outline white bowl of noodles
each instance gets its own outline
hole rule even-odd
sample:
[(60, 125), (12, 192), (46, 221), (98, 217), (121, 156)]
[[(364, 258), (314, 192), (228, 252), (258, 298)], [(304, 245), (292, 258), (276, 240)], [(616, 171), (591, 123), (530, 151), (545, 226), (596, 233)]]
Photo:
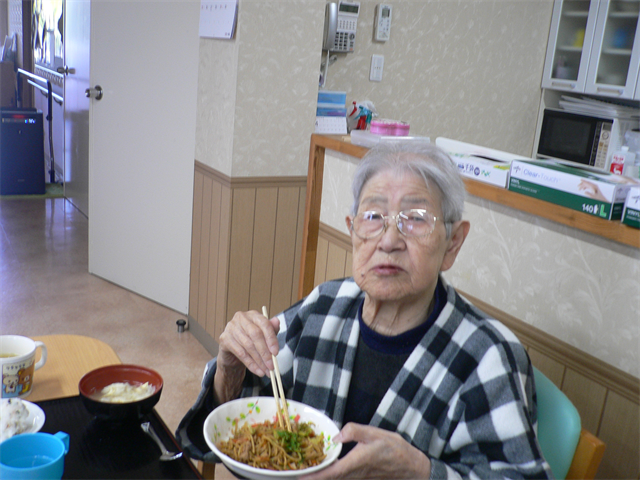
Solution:
[[(287, 461), (279, 448), (265, 445), (270, 439), (273, 445), (273, 440), (281, 439), (285, 442), (290, 438), (282, 433), (275, 432), (258, 437), (254, 435), (253, 441), (257, 445), (252, 452), (248, 446), (240, 451), (235, 460), (229, 455), (234, 455), (220, 442), (227, 442), (233, 437), (235, 432), (252, 425), (254, 431), (259, 429), (255, 426), (268, 421), (276, 425), (276, 405), (273, 397), (247, 397), (228, 402), (218, 407), (209, 414), (204, 424), (204, 438), (209, 447), (231, 471), (242, 477), (254, 480), (272, 480), (276, 478), (293, 479), (325, 468), (337, 459), (343, 445), (334, 443), (333, 439), (339, 432), (337, 425), (323, 413), (305, 404), (291, 400), (287, 400), (290, 422), (295, 429), (295, 423), (303, 432), (309, 428), (299, 426), (307, 423), (313, 432), (308, 441), (300, 437), (301, 446), (291, 453), (297, 458), (304, 457), (306, 451), (311, 459), (303, 459), (304, 463), (295, 462), (289, 457), (289, 464), (298, 469), (276, 470), (252, 466), (239, 460), (242, 456), (245, 461), (264, 466), (266, 461), (272, 467)], [(246, 438), (241, 438), (238, 444), (246, 444)], [(249, 437), (246, 429), (240, 436)], [(265, 453), (267, 449), (278, 453)], [(284, 429), (276, 428), (280, 432)], [(318, 463), (312, 466), (305, 465)]]

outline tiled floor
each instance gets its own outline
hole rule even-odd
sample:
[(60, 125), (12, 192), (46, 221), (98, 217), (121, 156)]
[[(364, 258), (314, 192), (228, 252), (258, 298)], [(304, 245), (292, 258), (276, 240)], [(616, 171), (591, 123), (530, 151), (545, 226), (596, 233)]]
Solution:
[[(175, 321), (185, 316), (88, 273), (88, 220), (64, 199), (0, 199), (0, 331), (4, 334), (19, 334), (29, 336), (52, 334), (77, 334), (95, 337), (111, 345), (123, 362), (145, 365), (155, 369), (163, 376), (165, 387), (156, 409), (173, 432), (179, 421), (196, 399), (204, 366), (211, 356), (189, 332), (178, 333)], [(37, 385), (37, 372), (34, 379)]]

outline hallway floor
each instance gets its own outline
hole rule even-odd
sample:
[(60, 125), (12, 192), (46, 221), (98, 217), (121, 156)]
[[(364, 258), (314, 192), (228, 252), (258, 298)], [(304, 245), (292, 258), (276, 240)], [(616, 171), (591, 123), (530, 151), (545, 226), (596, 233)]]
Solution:
[[(212, 357), (189, 332), (177, 333), (176, 321), (185, 316), (88, 273), (88, 220), (65, 199), (0, 199), (0, 333), (30, 336), (53, 334), (75, 334), (95, 337), (109, 344), (124, 363), (140, 364), (157, 370), (163, 377), (165, 384), (161, 398), (156, 409), (171, 430), (175, 431), (180, 420), (195, 400), (199, 391), (204, 365)], [(36, 371), (34, 386), (36, 390), (38, 376)]]

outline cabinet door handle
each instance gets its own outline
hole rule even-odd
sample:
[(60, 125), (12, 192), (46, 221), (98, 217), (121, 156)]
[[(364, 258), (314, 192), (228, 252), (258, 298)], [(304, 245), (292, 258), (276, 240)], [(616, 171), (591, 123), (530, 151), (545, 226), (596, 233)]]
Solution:
[(598, 92), (602, 92), (613, 93), (618, 95), (622, 95), (623, 93), (623, 89), (613, 88), (608, 87), (604, 87), (598, 86), (597, 89)]
[(562, 82), (552, 81), (552, 85), (558, 87), (565, 87), (563, 88), (570, 87), (568, 88), (574, 89), (576, 88), (576, 84), (574, 83), (566, 83)]

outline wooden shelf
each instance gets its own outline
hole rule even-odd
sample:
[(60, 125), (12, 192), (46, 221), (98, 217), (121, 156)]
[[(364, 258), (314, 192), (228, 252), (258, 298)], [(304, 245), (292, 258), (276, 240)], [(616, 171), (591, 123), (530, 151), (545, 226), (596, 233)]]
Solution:
[[(609, 221), (581, 212), (491, 185), (470, 179), (464, 179), (468, 194), (481, 198), (544, 218), (583, 231), (627, 245), (640, 249), (640, 230), (625, 225), (618, 221)], [(362, 158), (369, 148), (359, 146), (343, 141), (341, 136), (328, 136), (313, 134), (311, 140), (312, 154), (315, 147), (338, 151), (355, 157)]]
[(535, 198), (470, 179), (464, 179), (467, 190), (469, 194), (550, 220), (586, 232), (640, 249), (640, 230), (625, 225), (618, 221), (611, 221), (603, 219), (581, 212)]

